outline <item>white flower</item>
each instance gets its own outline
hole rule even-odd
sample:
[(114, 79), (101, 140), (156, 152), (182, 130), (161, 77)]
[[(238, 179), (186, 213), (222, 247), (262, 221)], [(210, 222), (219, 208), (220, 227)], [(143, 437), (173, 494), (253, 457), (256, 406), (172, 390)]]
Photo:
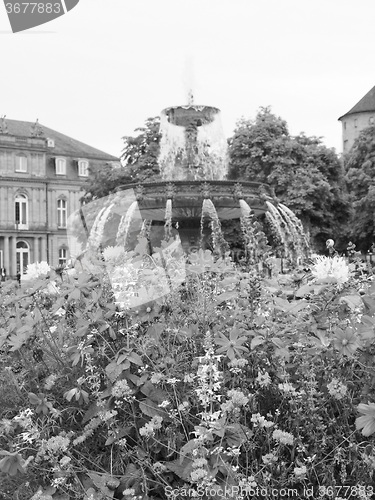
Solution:
[(36, 262), (32, 264), (28, 264), (26, 274), (24, 278), (27, 280), (34, 280), (38, 279), (42, 277), (46, 277), (47, 275), (51, 270), (51, 269), (47, 262), (43, 261), (41, 262)]
[(190, 373), (184, 376), (184, 382), (186, 383), (190, 383), (194, 381), (195, 377), (195, 375)]
[(292, 445), (294, 441), (294, 439), (293, 435), (287, 432), (282, 431), (278, 429), (277, 429), (273, 431), (272, 437), (277, 441), (282, 444), (287, 444)]
[(258, 372), (258, 375), (256, 379), (255, 379), (261, 387), (266, 387), (270, 385), (271, 381), (271, 379), (268, 373), (269, 372), (263, 372), (265, 373)]
[(328, 391), (330, 395), (339, 400), (345, 397), (347, 393), (347, 386), (342, 383), (338, 380), (338, 379), (334, 378), (332, 380), (327, 386)]
[(302, 466), (300, 467), (296, 467), (294, 468), (294, 472), (295, 476), (299, 477), (301, 476), (305, 476), (307, 472), (307, 470), (306, 466)]
[(115, 260), (119, 257), (124, 253), (124, 249), (120, 246), (107, 246), (103, 251), (103, 256), (106, 262), (107, 261)]
[(64, 452), (66, 451), (68, 447), (70, 442), (68, 437), (67, 437), (59, 435), (57, 436), (51, 437), (45, 444), (45, 448), (52, 453), (59, 453)]
[(127, 400), (131, 399), (133, 392), (129, 386), (127, 381), (124, 379), (122, 379), (117, 381), (114, 385), (111, 390), (111, 394), (118, 399), (123, 398)]
[(163, 380), (164, 376), (162, 373), (153, 373), (150, 379), (150, 381), (151, 383), (156, 385), (160, 383)]
[(296, 390), (293, 386), (293, 385), (288, 382), (286, 382), (284, 383), (278, 384), (278, 388), (283, 392), (287, 394), (294, 395), (296, 395)]
[(313, 276), (322, 283), (327, 282), (331, 282), (332, 278), (340, 285), (348, 281), (350, 276), (350, 270), (348, 265), (343, 257), (335, 256), (334, 257), (318, 256), (314, 265), (311, 271)]
[(277, 462), (278, 459), (276, 455), (272, 453), (269, 453), (263, 456), (262, 455), (262, 460), (265, 465), (271, 465), (272, 463)]
[(126, 489), (122, 492), (123, 496), (134, 496), (135, 494), (135, 490), (133, 488), (130, 488)]
[(268, 428), (273, 426), (274, 424), (275, 426), (274, 422), (268, 420), (263, 416), (258, 413), (256, 414), (252, 414), (251, 421), (254, 425), (254, 427), (258, 427), (263, 428), (263, 427)]

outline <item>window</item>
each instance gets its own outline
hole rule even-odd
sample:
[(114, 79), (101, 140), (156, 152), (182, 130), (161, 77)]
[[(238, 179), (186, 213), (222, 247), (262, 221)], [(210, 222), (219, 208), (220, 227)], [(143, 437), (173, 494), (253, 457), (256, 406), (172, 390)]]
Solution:
[(57, 219), (57, 223), (59, 228), (66, 228), (67, 222), (67, 202), (65, 199), (61, 198), (57, 200), (57, 214), (58, 218)]
[(27, 172), (27, 157), (24, 155), (17, 155), (16, 158), (16, 171), (19, 172)]
[(357, 128), (358, 124), (358, 120), (356, 119), (354, 119), (354, 127)]
[(26, 195), (22, 194), (18, 194), (15, 199), (15, 223), (18, 229), (28, 229), (28, 199)]
[(30, 261), (29, 256), (29, 246), (27, 242), (23, 241), (18, 241), (16, 247), (16, 261), (17, 273), (26, 274), (27, 272), (27, 267)]
[(78, 175), (83, 177), (87, 177), (88, 175), (88, 161), (86, 160), (79, 160), (78, 163)]
[(344, 131), (345, 129), (346, 131), (346, 124), (347, 126), (346, 120), (343, 124)]
[(65, 158), (56, 158), (56, 174), (59, 175), (66, 175), (66, 162)]
[(61, 247), (59, 250), (59, 266), (66, 266), (67, 260), (67, 250), (65, 247)]
[(369, 121), (370, 125), (374, 125), (375, 121), (374, 117), (372, 115), (369, 119)]

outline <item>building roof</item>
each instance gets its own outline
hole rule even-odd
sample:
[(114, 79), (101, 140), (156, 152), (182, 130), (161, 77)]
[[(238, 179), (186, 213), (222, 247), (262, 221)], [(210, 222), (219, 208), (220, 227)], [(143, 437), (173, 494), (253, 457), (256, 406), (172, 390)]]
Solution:
[(375, 86), (352, 108), (352, 109), (340, 117), (338, 120), (340, 120), (346, 116), (349, 115), (357, 113), (368, 112), (374, 112), (375, 110)]
[[(54, 140), (54, 147), (50, 149), (52, 154), (66, 156), (66, 155), (86, 158), (89, 159), (98, 159), (110, 161), (119, 161), (118, 158), (88, 145), (61, 133), (47, 127), (41, 124), (37, 124), (37, 129), (43, 135), (38, 135), (39, 138), (52, 139)], [(5, 119), (5, 123), (7, 128), (7, 135), (12, 135), (20, 137), (33, 137), (33, 129), (35, 132), (35, 123), (26, 121), (13, 120), (9, 119)]]

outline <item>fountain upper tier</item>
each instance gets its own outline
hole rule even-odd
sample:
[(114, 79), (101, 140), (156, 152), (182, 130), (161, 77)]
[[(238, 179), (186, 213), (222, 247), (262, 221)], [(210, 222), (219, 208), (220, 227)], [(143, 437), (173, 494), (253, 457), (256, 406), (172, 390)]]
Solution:
[(161, 134), (159, 165), (162, 178), (166, 180), (222, 180), (226, 178), (228, 169), (227, 143), (220, 119), (220, 110), (215, 107), (191, 104), (186, 106), (176, 106), (167, 108), (161, 112), (160, 130)]

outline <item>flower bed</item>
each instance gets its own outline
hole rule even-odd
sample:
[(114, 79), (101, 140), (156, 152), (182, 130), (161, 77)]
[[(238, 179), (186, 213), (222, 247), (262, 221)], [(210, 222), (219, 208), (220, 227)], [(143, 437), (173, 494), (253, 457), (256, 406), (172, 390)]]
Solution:
[(375, 432), (375, 330), (375, 283), (363, 267), (355, 271), (337, 259), (322, 259), (307, 273), (294, 280), (293, 298), (289, 300), (277, 281), (264, 280), (250, 270), (242, 271), (227, 260), (215, 260), (209, 252), (201, 252), (186, 263), (183, 278), (165, 295), (131, 309), (120, 310), (108, 268), (98, 262), (95, 275), (84, 271), (63, 271), (57, 275), (47, 270), (28, 288), (5, 284), (0, 293), (1, 394), (0, 399), (0, 489), (5, 500), (12, 498), (43, 499), (115, 499), (218, 498), (372, 498), (375, 455), (373, 436)]

